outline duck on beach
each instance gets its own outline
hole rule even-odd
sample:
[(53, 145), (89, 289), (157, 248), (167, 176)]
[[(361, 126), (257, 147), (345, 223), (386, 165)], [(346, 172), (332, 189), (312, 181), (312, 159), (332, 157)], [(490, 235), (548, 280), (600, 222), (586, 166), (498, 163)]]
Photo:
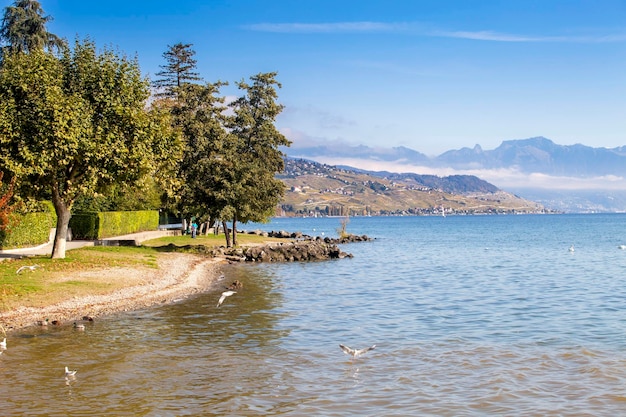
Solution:
[(242, 283), (238, 280), (233, 281), (229, 286), (225, 287), (226, 289), (231, 290), (238, 290), (242, 288), (243, 288), (243, 283)]

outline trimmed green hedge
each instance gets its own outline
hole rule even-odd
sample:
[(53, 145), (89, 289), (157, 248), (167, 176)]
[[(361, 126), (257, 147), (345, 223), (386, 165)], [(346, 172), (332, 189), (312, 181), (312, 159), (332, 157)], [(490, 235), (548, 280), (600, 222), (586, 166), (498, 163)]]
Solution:
[(44, 212), (21, 214), (12, 214), (10, 217), (10, 226), (4, 231), (0, 231), (0, 249), (12, 249), (16, 248), (37, 246), (48, 242), (50, 235), (50, 229), (56, 227), (56, 217), (54, 210), (51, 212)]
[(86, 212), (73, 214), (70, 220), (70, 226), (72, 233), (74, 239), (86, 239), (93, 240), (145, 231), (157, 230), (159, 223), (159, 211), (144, 211), (91, 212)]
[(72, 239), (87, 240), (94, 240), (98, 238), (98, 227), (99, 223), (98, 212), (82, 212), (71, 215), (69, 227), (72, 231)]

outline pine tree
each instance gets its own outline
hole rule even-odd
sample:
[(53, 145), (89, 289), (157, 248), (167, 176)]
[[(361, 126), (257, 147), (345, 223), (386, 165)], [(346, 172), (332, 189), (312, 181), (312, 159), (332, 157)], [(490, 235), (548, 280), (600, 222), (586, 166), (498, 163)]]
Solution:
[(12, 52), (18, 52), (29, 53), (35, 50), (60, 50), (64, 47), (65, 43), (62, 39), (46, 30), (46, 24), (52, 20), (52, 16), (44, 16), (44, 12), (38, 1), (34, 0), (16, 0), (13, 5), (6, 7), (0, 29), (0, 41), (5, 44), (2, 49), (4, 54)]
[(153, 86), (160, 90), (156, 94), (158, 97), (177, 98), (181, 87), (185, 84), (201, 80), (201, 78), (195, 70), (197, 61), (193, 58), (196, 52), (191, 48), (193, 44), (186, 44), (178, 43), (172, 46), (168, 45), (168, 50), (162, 54), (167, 63), (160, 66), (163, 70), (155, 74), (160, 78), (153, 82)]

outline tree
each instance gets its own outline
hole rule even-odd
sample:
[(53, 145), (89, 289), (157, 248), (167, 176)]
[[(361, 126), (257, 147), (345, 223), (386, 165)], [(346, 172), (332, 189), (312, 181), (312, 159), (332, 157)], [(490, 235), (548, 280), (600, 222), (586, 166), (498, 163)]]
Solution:
[(3, 48), (3, 54), (14, 52), (19, 52), (28, 53), (37, 50), (46, 50), (51, 51), (55, 49), (59, 51), (66, 45), (62, 39), (46, 30), (46, 24), (53, 19), (49, 16), (44, 16), (44, 12), (38, 1), (34, 0), (16, 0), (13, 5), (5, 8), (5, 11), (0, 29), (0, 41), (6, 44)]
[(193, 44), (186, 44), (178, 43), (172, 46), (168, 45), (168, 50), (162, 54), (167, 63), (160, 66), (163, 70), (155, 74), (160, 77), (152, 84), (161, 91), (157, 92), (157, 97), (178, 98), (178, 92), (183, 85), (195, 81), (200, 81), (201, 77), (195, 72), (196, 66), (196, 60), (194, 59), (195, 51), (191, 48)]
[(4, 174), (3, 172), (0, 172), (0, 232), (5, 230), (9, 225), (9, 216), (12, 211), (14, 207), (9, 204), (10, 201), (13, 195), (13, 191), (15, 183), (15, 178), (14, 176), (6, 187), (3, 186), (2, 181)]
[(251, 77), (252, 85), (240, 80), (237, 84), (238, 88), (245, 91), (244, 95), (232, 102), (230, 106), (234, 114), (230, 122), (231, 136), (235, 140), (234, 152), (229, 153), (232, 183), (222, 192), (227, 203), (223, 210), (230, 212), (233, 225), (233, 244), (236, 246), (237, 222), (266, 221), (273, 213), (284, 192), (284, 184), (274, 176), (284, 169), (284, 154), (280, 151), (279, 146), (288, 146), (292, 143), (276, 129), (275, 120), (285, 106), (277, 103), (278, 94), (275, 87), (283, 87), (276, 80), (276, 72), (260, 73)]
[(0, 74), (0, 170), (11, 172), (36, 195), (49, 194), (57, 215), (57, 230), (52, 254), (53, 258), (65, 258), (67, 231), (73, 203), (80, 196), (89, 196), (111, 184), (131, 184), (148, 174), (158, 179), (171, 176), (171, 169), (180, 154), (180, 137), (172, 130), (169, 115), (157, 108), (147, 110), (146, 105), (149, 94), (149, 81), (142, 77), (137, 63), (108, 50), (98, 53), (93, 43), (77, 41), (73, 50), (66, 50), (60, 59), (42, 51), (33, 51), (29, 54), (14, 53), (6, 55)]
[(226, 83), (218, 82), (204, 85), (186, 84), (180, 88), (178, 100), (171, 110), (174, 124), (181, 132), (185, 140), (186, 145), (184, 154), (179, 164), (178, 175), (181, 181), (179, 209), (185, 218), (190, 217), (206, 218), (213, 220), (220, 217), (220, 208), (223, 204), (215, 192), (225, 180), (221, 167), (225, 160), (224, 155), (226, 151), (228, 133), (224, 126), (226, 120), (224, 98), (219, 96), (219, 89)]

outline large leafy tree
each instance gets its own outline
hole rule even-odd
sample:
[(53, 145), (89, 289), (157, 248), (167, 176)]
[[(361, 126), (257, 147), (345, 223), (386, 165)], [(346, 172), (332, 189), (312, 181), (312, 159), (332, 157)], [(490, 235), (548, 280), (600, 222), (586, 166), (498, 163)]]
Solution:
[(179, 90), (183, 85), (197, 82), (201, 80), (199, 74), (195, 71), (197, 62), (194, 58), (195, 52), (192, 48), (192, 44), (177, 43), (173, 45), (168, 45), (168, 49), (163, 54), (166, 64), (159, 67), (163, 70), (156, 73), (159, 78), (152, 83), (158, 90), (157, 97), (177, 98)]
[(73, 50), (66, 50), (60, 59), (42, 51), (33, 51), (29, 54), (13, 53), (6, 56), (0, 71), (0, 170), (10, 172), (35, 195), (50, 195), (57, 215), (57, 230), (52, 254), (52, 258), (64, 258), (67, 232), (73, 202), (80, 196), (90, 195), (112, 184), (131, 184), (149, 173), (156, 178), (167, 178), (174, 161), (180, 156), (180, 138), (171, 128), (168, 114), (157, 109), (147, 110), (146, 105), (149, 94), (149, 81), (142, 77), (137, 63), (108, 49), (99, 53), (91, 41), (77, 41)]
[(234, 115), (230, 122), (231, 137), (235, 144), (230, 146), (233, 150), (227, 156), (230, 160), (230, 186), (222, 190), (226, 203), (223, 211), (229, 213), (233, 226), (233, 244), (237, 246), (237, 222), (265, 221), (271, 216), (284, 193), (284, 184), (274, 176), (284, 169), (284, 154), (280, 151), (279, 146), (288, 146), (292, 143), (279, 132), (275, 125), (276, 118), (285, 107), (277, 102), (278, 96), (277, 89), (282, 85), (276, 80), (277, 72), (258, 74), (250, 77), (251, 83), (241, 81), (237, 83), (238, 88), (244, 91), (243, 95), (230, 104)]
[(12, 52), (19, 52), (28, 53), (37, 50), (60, 50), (65, 46), (65, 42), (57, 36), (47, 31), (46, 24), (52, 20), (52, 17), (44, 15), (44, 11), (38, 1), (34, 0), (16, 0), (12, 6), (6, 7), (0, 28), (0, 39), (3, 45), (2, 49), (4, 54)]

